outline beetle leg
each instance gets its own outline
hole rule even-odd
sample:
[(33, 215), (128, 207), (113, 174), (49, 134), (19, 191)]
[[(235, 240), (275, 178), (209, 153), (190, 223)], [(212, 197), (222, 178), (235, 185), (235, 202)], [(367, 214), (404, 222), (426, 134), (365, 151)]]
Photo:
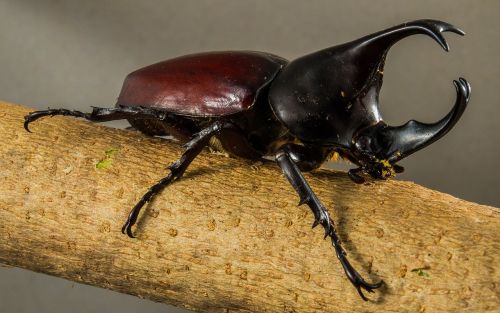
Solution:
[(36, 111), (32, 112), (25, 116), (24, 128), (30, 133), (29, 124), (45, 116), (53, 116), (57, 115), (70, 116), (82, 118), (96, 122), (103, 122), (122, 119), (135, 118), (154, 118), (164, 120), (169, 113), (156, 110), (154, 110), (142, 107), (128, 107), (106, 108), (93, 107), (92, 113), (84, 113), (76, 110), (58, 109), (52, 109)]
[(360, 168), (351, 169), (348, 171), (348, 175), (352, 181), (353, 181), (358, 184), (361, 184), (365, 182), (365, 180), (361, 175), (360, 177), (359, 173), (362, 172), (362, 168), (358, 167)]
[(289, 152), (285, 149), (281, 149), (276, 155), (276, 160), (287, 178), (300, 197), (299, 205), (306, 204), (310, 207), (314, 215), (315, 219), (313, 224), (313, 228), (320, 224), (325, 228), (325, 237), (330, 237), (337, 256), (348, 278), (357, 290), (362, 299), (366, 301), (368, 300), (363, 293), (362, 289), (371, 292), (382, 285), (382, 281), (372, 284), (366, 282), (361, 276), (352, 266), (346, 257), (346, 253), (342, 246), (339, 238), (334, 227), (334, 224), (327, 211), (327, 210), (319, 200), (305, 179), (297, 166), (292, 159)]
[(155, 184), (146, 192), (130, 212), (126, 222), (122, 228), (122, 233), (126, 233), (129, 237), (134, 238), (132, 231), (132, 227), (137, 221), (140, 211), (145, 204), (151, 201), (154, 196), (160, 192), (171, 183), (182, 176), (185, 171), (190, 164), (209, 142), (211, 137), (218, 133), (223, 129), (234, 128), (232, 123), (221, 121), (216, 121), (208, 127), (203, 129), (199, 132), (188, 142), (184, 145), (185, 150), (181, 157), (168, 167), (170, 173)]

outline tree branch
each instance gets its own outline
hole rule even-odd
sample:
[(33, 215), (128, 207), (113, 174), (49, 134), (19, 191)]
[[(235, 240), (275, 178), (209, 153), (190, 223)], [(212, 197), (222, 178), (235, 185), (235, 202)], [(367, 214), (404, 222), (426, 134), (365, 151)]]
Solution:
[(353, 184), (344, 173), (323, 170), (307, 175), (312, 187), (330, 210), (352, 262), (368, 280), (384, 279), (385, 287), (369, 295), (373, 301), (363, 302), (347, 280), (328, 240), (323, 240), (322, 229), (310, 229), (313, 217), (306, 206), (297, 207), (298, 198), (275, 164), (265, 164), (255, 171), (248, 162), (205, 153), (195, 160), (184, 177), (165, 190), (147, 207), (136, 230), (137, 240), (121, 235), (120, 229), (129, 211), (148, 187), (167, 173), (165, 167), (180, 156), (180, 147), (161, 139), (148, 138), (137, 132), (112, 129), (66, 117), (45, 118), (32, 124), (32, 134), (23, 131), (23, 116), (30, 110), (12, 104), (0, 103), (0, 262), (203, 312), (239, 311), (244, 312), (338, 312), (367, 311), (396, 312), (493, 311), (500, 306), (499, 253), (500, 210), (495, 208), (471, 203), (403, 181), (386, 181), (360, 185)]

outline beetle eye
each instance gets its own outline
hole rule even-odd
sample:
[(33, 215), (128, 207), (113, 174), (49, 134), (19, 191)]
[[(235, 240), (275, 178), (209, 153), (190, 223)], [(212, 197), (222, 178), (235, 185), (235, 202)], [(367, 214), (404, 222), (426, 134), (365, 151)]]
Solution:
[(360, 136), (356, 141), (356, 148), (360, 151), (371, 151), (371, 148), (370, 150), (372, 140), (370, 137), (366, 136)]

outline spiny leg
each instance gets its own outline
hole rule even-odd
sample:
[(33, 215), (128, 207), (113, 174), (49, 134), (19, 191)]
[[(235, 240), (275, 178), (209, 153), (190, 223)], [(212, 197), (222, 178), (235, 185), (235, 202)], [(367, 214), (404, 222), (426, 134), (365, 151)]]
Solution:
[(184, 145), (185, 150), (179, 160), (178, 160), (168, 167), (170, 173), (165, 177), (160, 180), (147, 191), (133, 208), (129, 214), (128, 218), (122, 229), (122, 233), (126, 233), (129, 237), (134, 238), (132, 231), (132, 227), (136, 222), (142, 207), (172, 182), (181, 177), (189, 165), (209, 142), (212, 136), (224, 129), (234, 128), (232, 123), (220, 121), (216, 121), (208, 127), (195, 134), (193, 138)]
[(32, 112), (25, 116), (24, 128), (30, 132), (29, 128), (29, 124), (45, 116), (53, 116), (57, 115), (70, 116), (81, 118), (96, 122), (103, 122), (122, 119), (145, 118), (153, 118), (162, 120), (166, 118), (169, 113), (142, 107), (129, 107), (103, 108), (93, 107), (92, 113), (86, 113), (74, 110), (60, 109), (52, 109), (36, 111)]
[(313, 224), (313, 228), (320, 224), (325, 228), (325, 237), (330, 237), (337, 256), (348, 278), (355, 287), (363, 300), (368, 301), (361, 289), (362, 288), (369, 292), (373, 292), (373, 289), (379, 288), (383, 282), (372, 284), (367, 283), (361, 276), (352, 266), (346, 257), (346, 253), (342, 246), (339, 238), (334, 227), (333, 222), (327, 211), (310, 187), (297, 166), (292, 159), (287, 149), (281, 149), (276, 155), (276, 160), (285, 175), (293, 187), (297, 192), (300, 198), (299, 205), (306, 204), (310, 207), (314, 215), (315, 219)]

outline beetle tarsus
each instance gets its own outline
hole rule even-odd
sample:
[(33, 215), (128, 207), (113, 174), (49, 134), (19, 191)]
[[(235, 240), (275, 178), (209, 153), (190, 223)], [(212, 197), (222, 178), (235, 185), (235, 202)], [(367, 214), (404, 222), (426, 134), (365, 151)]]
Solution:
[(208, 127), (195, 134), (192, 139), (184, 145), (185, 150), (179, 160), (178, 160), (168, 167), (170, 171), (168, 175), (160, 180), (147, 191), (129, 213), (126, 223), (122, 226), (122, 233), (127, 234), (130, 238), (134, 238), (132, 228), (136, 223), (140, 212), (144, 205), (152, 200), (154, 196), (161, 192), (166, 187), (174, 181), (182, 176), (189, 165), (209, 142), (211, 137), (222, 130), (222, 129), (235, 127), (230, 122), (216, 121)]
[(363, 293), (362, 289), (372, 293), (374, 289), (381, 287), (382, 281), (372, 284), (366, 282), (361, 276), (352, 266), (348, 260), (335, 229), (333, 221), (329, 216), (327, 210), (318, 199), (301, 173), (299, 169), (286, 150), (282, 149), (276, 154), (276, 160), (286, 177), (299, 195), (300, 199), (307, 199), (304, 203), (308, 204), (314, 214), (315, 220), (313, 224), (313, 228), (321, 224), (325, 230), (325, 238), (330, 237), (337, 256), (348, 278), (357, 290), (362, 299), (366, 301), (368, 300)]
[(70, 116), (88, 118), (88, 114), (78, 111), (69, 110), (65, 109), (46, 109), (48, 110), (35, 111), (30, 113), (24, 117), (25, 121), (24, 122), (24, 127), (28, 132), (32, 132), (29, 128), (29, 124), (43, 117), (48, 116), (53, 116), (57, 115)]
[(376, 283), (372, 284), (366, 282), (362, 277), (352, 266), (346, 257), (346, 253), (345, 252), (340, 245), (341, 244), (336, 245), (333, 243), (335, 239), (332, 236), (332, 242), (335, 248), (337, 256), (348, 278), (358, 292), (360, 296), (364, 301), (368, 301), (368, 298), (363, 294), (362, 289), (363, 289), (371, 293), (375, 292), (373, 290), (378, 288), (382, 286), (383, 282), (382, 280)]
[(358, 184), (361, 184), (365, 182), (365, 180), (361, 175), (360, 177), (359, 173), (362, 172), (362, 168), (354, 168), (356, 169), (351, 169), (348, 171), (348, 175), (351, 180)]

